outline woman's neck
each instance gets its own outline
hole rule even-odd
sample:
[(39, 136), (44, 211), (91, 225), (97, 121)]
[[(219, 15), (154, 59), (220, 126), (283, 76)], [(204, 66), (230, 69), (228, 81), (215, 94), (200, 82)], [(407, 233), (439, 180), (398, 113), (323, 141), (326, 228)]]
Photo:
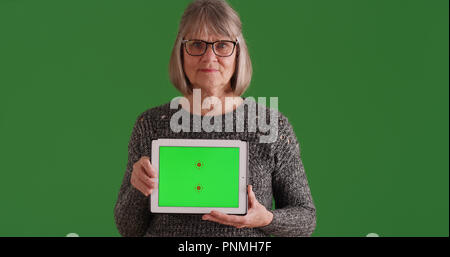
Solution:
[[(194, 91), (192, 94), (185, 96), (190, 102), (189, 111), (194, 114), (203, 116), (208, 115), (212, 115), (212, 116), (225, 114), (226, 113), (231, 112), (239, 106), (244, 100), (239, 96), (235, 95), (231, 89), (226, 91), (208, 91), (203, 89), (199, 90), (194, 89)], [(186, 106), (181, 106), (185, 109), (188, 110)]]

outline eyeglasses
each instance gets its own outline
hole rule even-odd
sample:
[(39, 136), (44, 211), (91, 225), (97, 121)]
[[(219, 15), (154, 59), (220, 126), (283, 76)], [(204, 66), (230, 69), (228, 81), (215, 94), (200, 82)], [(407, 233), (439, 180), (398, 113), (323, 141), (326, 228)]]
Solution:
[(194, 39), (192, 40), (181, 40), (184, 45), (187, 53), (192, 56), (201, 56), (205, 54), (207, 50), (207, 46), (211, 43), (213, 52), (218, 56), (223, 57), (227, 57), (232, 55), (234, 51), (235, 47), (238, 43), (237, 39), (236, 42), (228, 40), (222, 40), (213, 42), (209, 42), (201, 40)]

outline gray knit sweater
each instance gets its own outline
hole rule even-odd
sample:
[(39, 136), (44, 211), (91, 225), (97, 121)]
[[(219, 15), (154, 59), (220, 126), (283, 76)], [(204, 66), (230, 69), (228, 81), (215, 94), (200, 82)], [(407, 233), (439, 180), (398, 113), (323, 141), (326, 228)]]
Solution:
[[(242, 104), (232, 112), (235, 125), (236, 123), (236, 110), (244, 110), (245, 115), (244, 132), (225, 132), (225, 113), (221, 116), (224, 122), (222, 132), (192, 132), (193, 114), (180, 107), (176, 109), (170, 109), (170, 102), (166, 104), (149, 109), (138, 116), (133, 128), (128, 146), (128, 161), (114, 210), (115, 223), (121, 236), (152, 236), (167, 237), (171, 236), (200, 237), (237, 237), (246, 236), (250, 237), (279, 236), (310, 236), (316, 227), (316, 212), (309, 187), (303, 164), (300, 157), (300, 147), (293, 128), (286, 117), (282, 113), (270, 108), (262, 107), (266, 112), (266, 119), (270, 119), (270, 112), (278, 112), (278, 131), (277, 140), (272, 143), (260, 143), (259, 137), (264, 134), (257, 129), (256, 132), (249, 132), (247, 115), (251, 115), (247, 108)], [(132, 186), (130, 181), (133, 164), (143, 156), (151, 156), (151, 141), (160, 138), (209, 139), (225, 139), (244, 140), (248, 141), (249, 153), (248, 177), (249, 184), (253, 185), (253, 190), (258, 201), (273, 213), (273, 220), (269, 225), (257, 228), (237, 228), (209, 221), (202, 220), (202, 214), (159, 214), (151, 213), (149, 209), (149, 198)], [(179, 110), (189, 113), (191, 120), (191, 132), (181, 131), (175, 134), (170, 127), (170, 118)], [(276, 202), (273, 210), (273, 198)]]

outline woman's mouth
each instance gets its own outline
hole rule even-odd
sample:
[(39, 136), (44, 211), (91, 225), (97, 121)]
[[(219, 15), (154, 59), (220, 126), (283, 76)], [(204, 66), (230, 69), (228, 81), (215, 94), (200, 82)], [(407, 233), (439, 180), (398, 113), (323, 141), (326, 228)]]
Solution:
[(212, 69), (200, 69), (201, 72), (215, 72), (218, 70)]

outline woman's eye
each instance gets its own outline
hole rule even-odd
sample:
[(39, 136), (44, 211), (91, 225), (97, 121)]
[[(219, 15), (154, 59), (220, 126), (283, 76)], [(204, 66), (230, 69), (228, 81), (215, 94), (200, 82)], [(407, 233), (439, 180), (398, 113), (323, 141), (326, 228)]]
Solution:
[(194, 41), (193, 46), (197, 48), (202, 48), (202, 43), (200, 42), (195, 42)]

